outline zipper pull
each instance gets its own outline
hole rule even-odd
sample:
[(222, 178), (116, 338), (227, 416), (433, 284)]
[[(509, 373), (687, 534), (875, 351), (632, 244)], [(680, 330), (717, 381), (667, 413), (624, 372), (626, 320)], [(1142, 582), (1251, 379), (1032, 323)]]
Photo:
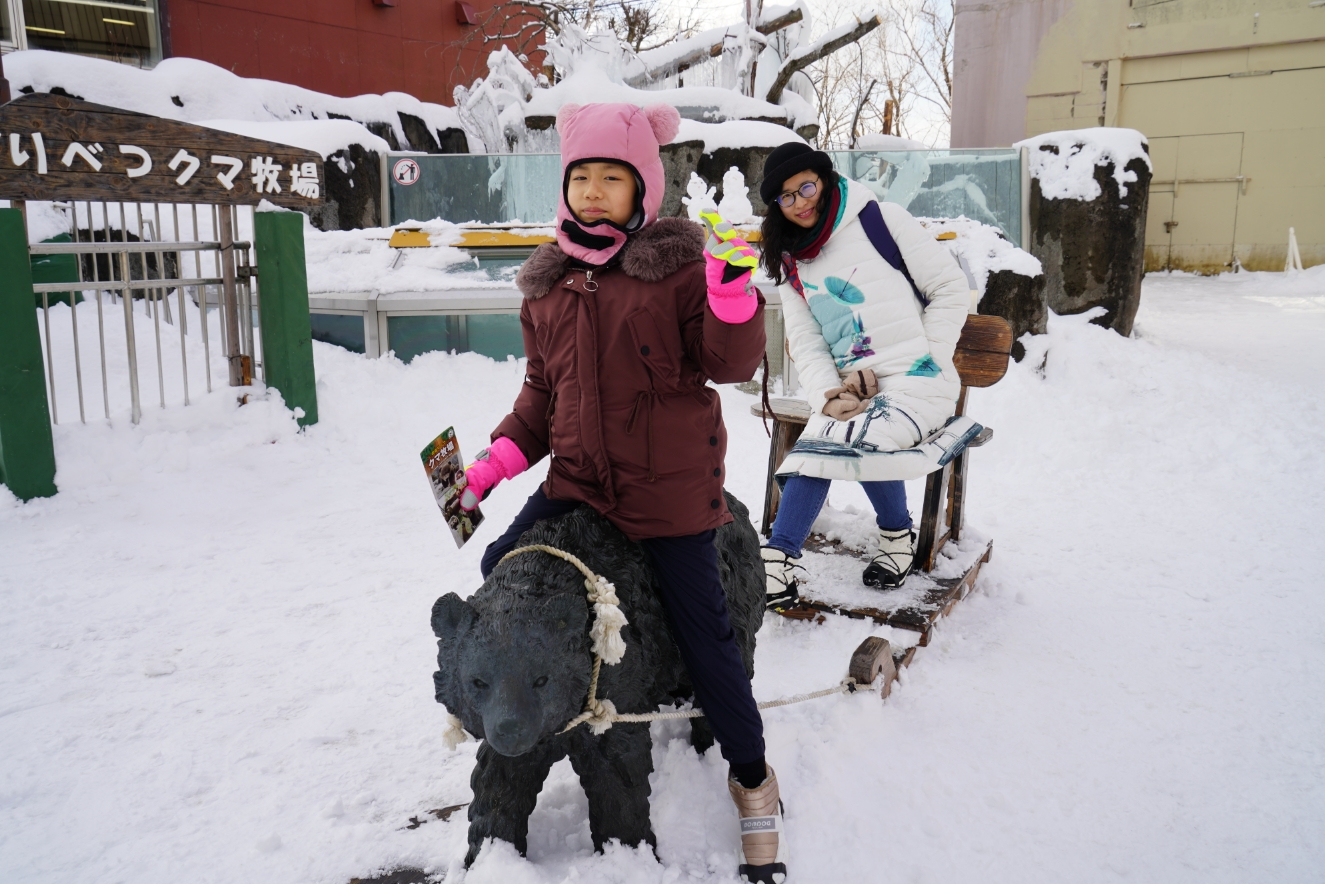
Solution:
[(594, 292), (598, 290), (598, 284), (592, 280), (593, 270), (586, 270), (585, 275), (584, 290), (588, 292)]

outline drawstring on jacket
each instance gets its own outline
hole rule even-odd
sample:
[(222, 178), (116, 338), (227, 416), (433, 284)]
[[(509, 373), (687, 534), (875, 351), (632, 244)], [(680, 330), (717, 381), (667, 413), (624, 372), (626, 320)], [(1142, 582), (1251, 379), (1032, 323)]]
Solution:
[(633, 433), (642, 403), (646, 405), (649, 413), (646, 418), (648, 425), (646, 443), (648, 471), (646, 480), (651, 483), (656, 481), (658, 477), (654, 466), (654, 455), (652, 425), (652, 409), (653, 401), (658, 395), (655, 390), (649, 389), (638, 394), (630, 416), (626, 425), (626, 432), (629, 436)]

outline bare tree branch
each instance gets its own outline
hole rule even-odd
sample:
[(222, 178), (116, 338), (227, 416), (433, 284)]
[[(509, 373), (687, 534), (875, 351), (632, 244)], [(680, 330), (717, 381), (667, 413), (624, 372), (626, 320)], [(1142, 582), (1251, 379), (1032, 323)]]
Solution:
[(832, 54), (841, 48), (857, 41), (881, 25), (880, 17), (876, 14), (863, 21), (859, 21), (853, 26), (845, 26), (829, 34), (822, 41), (792, 54), (783, 64), (778, 73), (765, 98), (768, 103), (777, 104), (792, 76), (797, 72)]
[[(686, 68), (711, 58), (720, 57), (726, 44), (723, 38), (711, 38), (706, 41), (697, 39), (709, 33), (718, 34), (727, 29), (712, 29), (711, 31), (702, 33), (695, 38), (699, 42), (693, 49), (683, 54), (671, 57), (663, 63), (650, 67), (646, 71), (626, 79), (626, 85), (637, 86), (673, 75)], [(762, 35), (766, 36), (803, 20), (803, 12), (799, 7), (785, 14), (759, 25), (755, 30)]]

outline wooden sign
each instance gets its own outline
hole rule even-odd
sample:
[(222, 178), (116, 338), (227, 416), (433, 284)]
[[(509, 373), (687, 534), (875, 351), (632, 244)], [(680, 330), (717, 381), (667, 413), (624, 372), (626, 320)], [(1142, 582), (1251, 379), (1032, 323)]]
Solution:
[(316, 152), (191, 124), (38, 92), (0, 106), (0, 198), (26, 200), (78, 200), (255, 205), (264, 199), (283, 207), (305, 210), (322, 204), (325, 185), (322, 159)]

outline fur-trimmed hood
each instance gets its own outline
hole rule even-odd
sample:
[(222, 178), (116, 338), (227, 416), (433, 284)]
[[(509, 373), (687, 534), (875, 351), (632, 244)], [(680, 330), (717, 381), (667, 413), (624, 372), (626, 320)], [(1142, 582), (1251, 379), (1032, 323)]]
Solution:
[[(701, 226), (684, 218), (661, 218), (631, 236), (621, 251), (619, 266), (627, 276), (647, 282), (659, 282), (690, 263), (703, 260), (704, 234)], [(556, 242), (540, 245), (525, 263), (516, 277), (516, 284), (526, 298), (535, 299), (543, 297), (566, 271), (570, 258)]]

